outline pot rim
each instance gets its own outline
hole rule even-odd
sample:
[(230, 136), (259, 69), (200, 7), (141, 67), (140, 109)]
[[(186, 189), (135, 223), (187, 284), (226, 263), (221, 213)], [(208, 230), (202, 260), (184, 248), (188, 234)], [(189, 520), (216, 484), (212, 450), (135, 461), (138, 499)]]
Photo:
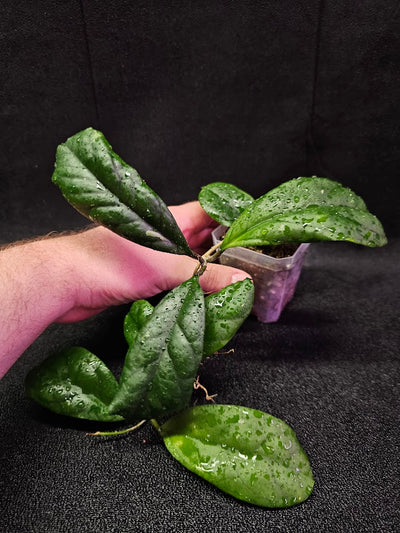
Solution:
[[(280, 258), (273, 257), (244, 247), (233, 247), (223, 251), (221, 255), (227, 258), (234, 258), (260, 267), (264, 266), (267, 268), (277, 270), (287, 270), (292, 268), (304, 255), (307, 251), (311, 243), (300, 243), (293, 255)], [(227, 228), (226, 226), (220, 225), (212, 231), (213, 244), (216, 244), (220, 240)]]

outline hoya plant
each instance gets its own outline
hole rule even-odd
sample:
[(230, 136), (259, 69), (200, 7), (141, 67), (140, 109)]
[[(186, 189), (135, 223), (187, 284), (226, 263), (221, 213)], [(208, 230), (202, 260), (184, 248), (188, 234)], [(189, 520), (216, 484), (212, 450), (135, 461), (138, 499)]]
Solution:
[(254, 289), (249, 279), (237, 282), (205, 298), (198, 281), (210, 261), (215, 261), (221, 252), (229, 247), (323, 240), (345, 240), (369, 246), (382, 246), (386, 241), (381, 224), (367, 209), (361, 198), (339, 184), (324, 178), (299, 178), (285, 183), (256, 200), (232, 185), (217, 183), (204, 188), (200, 196), (201, 204), (217, 221), (230, 227), (224, 239), (201, 256), (192, 250), (165, 203), (141, 178), (138, 173), (115, 153), (101, 132), (89, 128), (71, 137), (57, 148), (55, 172), (52, 179), (67, 200), (83, 215), (132, 241), (159, 251), (190, 256), (198, 261), (192, 277), (165, 295), (155, 307), (145, 300), (134, 302), (125, 318), (123, 327), (128, 349), (118, 380), (98, 357), (82, 347), (71, 347), (53, 355), (28, 374), (26, 384), (27, 394), (41, 405), (59, 414), (90, 420), (123, 424), (127, 428), (103, 433), (113, 435), (130, 431), (149, 421), (155, 427), (170, 453), (187, 468), (236, 498), (265, 507), (287, 507), (304, 501), (311, 494), (314, 483), (310, 463), (294, 432), (285, 422), (259, 410), (241, 406), (209, 404), (190, 407), (192, 394), (201, 361), (224, 347), (235, 334), (252, 309)]
[[(200, 203), (207, 212), (221, 224), (212, 234), (214, 242), (223, 239), (220, 248), (226, 247), (220, 259), (221, 263), (242, 269), (251, 274), (255, 289), (255, 296), (252, 311), (259, 321), (266, 323), (276, 322), (280, 317), (281, 313), (294, 294), (309, 243), (316, 240), (348, 240), (372, 246), (381, 242), (382, 231), (379, 222), (369, 216), (365, 218), (366, 207), (362, 199), (337, 183), (325, 178), (305, 177), (286, 182), (257, 200), (231, 184), (216, 182), (203, 187), (199, 196)], [(224, 238), (224, 232), (232, 226)]]
[(222, 251), (229, 248), (241, 246), (245, 247), (275, 245), (321, 241), (347, 241), (372, 247), (386, 245), (386, 238), (380, 221), (370, 213), (361, 197), (339, 183), (330, 179), (317, 177), (301, 177), (285, 182), (256, 200), (251, 196), (232, 184), (216, 182), (203, 187), (199, 195), (199, 200), (203, 208), (213, 218), (221, 224), (230, 227), (222, 242), (216, 247)]

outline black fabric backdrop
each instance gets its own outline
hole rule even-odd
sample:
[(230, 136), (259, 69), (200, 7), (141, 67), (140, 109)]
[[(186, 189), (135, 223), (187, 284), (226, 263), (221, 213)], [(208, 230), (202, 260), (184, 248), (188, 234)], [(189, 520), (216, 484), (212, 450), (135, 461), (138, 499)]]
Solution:
[(218, 179), (232, 182), (257, 196), (286, 179), (300, 175), (324, 175), (343, 182), (360, 194), (383, 223), (390, 241), (384, 249), (369, 249), (338, 243), (312, 245), (295, 296), (277, 324), (262, 325), (251, 316), (231, 344), (235, 354), (210, 358), (201, 369), (201, 382), (224, 403), (242, 404), (267, 411), (287, 421), (295, 430), (312, 463), (317, 483), (308, 502), (288, 510), (262, 509), (236, 501), (190, 473), (172, 459), (150, 426), (129, 437), (101, 441), (84, 435), (99, 426), (53, 416), (26, 400), (22, 384), (27, 371), (59, 347), (76, 343), (90, 349), (118, 370), (125, 351), (121, 328), (125, 305), (78, 324), (50, 326), (0, 382), (1, 451), (1, 532), (241, 531), (396, 531), (400, 530), (399, 495), (399, 300), (398, 267), (400, 255), (398, 194), (399, 122), (398, 90), (400, 43), (398, 3), (393, 1), (221, 2), (80, 1), (3, 2), (0, 11), (0, 244), (54, 230), (75, 229), (88, 223), (67, 204), (50, 181), (56, 145), (89, 124), (102, 130), (117, 152), (170, 204), (195, 199), (202, 185)]

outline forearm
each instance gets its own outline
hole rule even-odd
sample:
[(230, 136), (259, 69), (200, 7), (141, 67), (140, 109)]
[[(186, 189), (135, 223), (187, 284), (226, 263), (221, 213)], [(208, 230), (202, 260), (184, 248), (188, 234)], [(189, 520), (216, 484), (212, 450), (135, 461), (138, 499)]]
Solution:
[(75, 296), (74, 277), (72, 270), (74, 264), (65, 260), (66, 253), (63, 249), (64, 238), (56, 238), (34, 241), (0, 250), (0, 376), (3, 376), (19, 356), (46, 328), (49, 324), (55, 321), (72, 307)]

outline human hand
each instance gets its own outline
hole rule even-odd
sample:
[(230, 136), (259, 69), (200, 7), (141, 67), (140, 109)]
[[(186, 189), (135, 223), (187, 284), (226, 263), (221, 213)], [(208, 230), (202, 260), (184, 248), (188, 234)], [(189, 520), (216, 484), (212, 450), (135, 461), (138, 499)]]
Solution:
[[(96, 227), (83, 232), (13, 244), (0, 250), (0, 270), (2, 282), (0, 286), (0, 298), (2, 305), (0, 315), (0, 378), (6, 372), (29, 345), (53, 322), (73, 322), (87, 318), (110, 306), (150, 297), (162, 291), (171, 289), (192, 276), (198, 262), (190, 257), (160, 252), (133, 243), (102, 227)], [(170, 208), (193, 250), (201, 249), (208, 242), (214, 223), (196, 202)], [(245, 272), (221, 265), (210, 264), (200, 280), (204, 292), (214, 292), (233, 282), (249, 277)]]
[[(110, 306), (150, 297), (160, 292), (171, 289), (192, 276), (197, 263), (195, 260), (185, 256), (160, 252), (133, 243), (117, 235), (104, 227), (97, 227), (70, 237), (67, 246), (72, 247), (71, 254), (77, 260), (73, 306), (58, 318), (58, 322), (74, 322), (91, 316)], [(205, 212), (197, 201), (170, 208), (190, 246), (194, 251), (202, 252), (208, 248), (211, 243), (211, 231), (217, 225)], [(205, 293), (214, 292), (233, 282), (249, 277), (247, 273), (233, 268), (210, 263), (205, 273), (200, 277), (200, 283)]]

